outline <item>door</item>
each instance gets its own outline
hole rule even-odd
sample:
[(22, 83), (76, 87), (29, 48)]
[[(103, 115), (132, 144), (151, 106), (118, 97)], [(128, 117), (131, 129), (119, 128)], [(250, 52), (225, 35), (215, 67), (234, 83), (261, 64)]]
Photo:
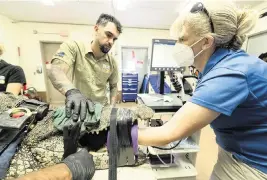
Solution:
[(138, 92), (139, 92), (143, 82), (144, 76), (144, 75), (148, 73), (148, 47), (122, 47), (122, 68), (123, 72), (137, 72), (138, 74)]
[[(45, 78), (47, 90), (47, 99), (50, 104), (57, 105), (63, 105), (65, 101), (65, 96), (60, 93), (59, 91), (54, 88), (50, 80), (47, 75), (46, 70), (45, 73)], [(62, 43), (56, 42), (58, 43), (43, 42), (42, 41), (41, 46), (43, 57), (43, 61), (44, 65), (52, 63), (51, 62), (51, 60), (53, 56), (59, 48), (61, 44)]]

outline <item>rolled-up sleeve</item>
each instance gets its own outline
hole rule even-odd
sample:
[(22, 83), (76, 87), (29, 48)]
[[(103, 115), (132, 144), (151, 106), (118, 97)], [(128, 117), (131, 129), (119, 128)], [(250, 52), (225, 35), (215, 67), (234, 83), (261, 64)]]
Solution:
[(13, 66), (12, 69), (10, 69), (8, 81), (7, 83), (21, 83), (23, 85), (27, 84), (26, 83), (26, 78), (24, 72), (22, 68), (18, 66)]
[(114, 85), (118, 83), (118, 66), (116, 61), (114, 61), (116, 60), (112, 58), (113, 66), (113, 70), (109, 78), (109, 83), (110, 85)]
[(64, 62), (70, 66), (72, 66), (74, 64), (77, 50), (77, 46), (74, 41), (67, 41), (63, 43), (60, 46), (60, 47), (52, 58), (51, 64), (56, 59), (58, 59)]

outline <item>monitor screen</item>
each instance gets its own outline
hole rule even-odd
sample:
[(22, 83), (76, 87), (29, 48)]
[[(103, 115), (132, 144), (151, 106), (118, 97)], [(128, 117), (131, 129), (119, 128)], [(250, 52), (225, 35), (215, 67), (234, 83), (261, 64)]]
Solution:
[(178, 67), (172, 55), (174, 46), (175, 46), (176, 40), (164, 39), (153, 39), (152, 42), (152, 51), (151, 62), (151, 66), (150, 70), (153, 71), (184, 71), (184, 67)]

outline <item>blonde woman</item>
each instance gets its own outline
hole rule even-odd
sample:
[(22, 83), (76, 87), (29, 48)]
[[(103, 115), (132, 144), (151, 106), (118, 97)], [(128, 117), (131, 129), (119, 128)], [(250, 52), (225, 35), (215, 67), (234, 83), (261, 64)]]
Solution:
[[(24, 72), (22, 68), (21, 67), (10, 64), (5, 61), (1, 59), (0, 60), (0, 92), (7, 92), (11, 93), (18, 96), (23, 88), (23, 84), (24, 86), (26, 84), (26, 80)], [(4, 52), (4, 46), (2, 45), (0, 45), (0, 58)]]
[(162, 126), (138, 130), (138, 143), (142, 145), (159, 146), (184, 138), (199, 130), (209, 124), (214, 130), (219, 148), (218, 160), (211, 176), (211, 180), (256, 180), (267, 179), (267, 64), (258, 58), (249, 55), (240, 49), (245, 39), (246, 35), (254, 26), (258, 16), (252, 12), (239, 10), (233, 4), (216, 1), (216, 5), (197, 3), (191, 8), (191, 11), (178, 18), (174, 23), (171, 29), (172, 34), (177, 34), (177, 41), (174, 55), (179, 65), (184, 66), (188, 66), (193, 65), (200, 72), (198, 84), (192, 98), (180, 109), (176, 113), (170, 121)]

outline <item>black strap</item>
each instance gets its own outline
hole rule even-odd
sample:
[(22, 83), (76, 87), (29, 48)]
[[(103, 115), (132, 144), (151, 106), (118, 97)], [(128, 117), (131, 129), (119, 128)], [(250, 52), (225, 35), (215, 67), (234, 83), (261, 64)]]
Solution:
[(109, 180), (117, 180), (117, 169), (118, 147), (118, 143), (117, 126), (117, 121), (116, 123), (117, 117), (117, 108), (112, 108), (111, 114), (110, 117), (110, 126), (109, 143), (109, 176)]

